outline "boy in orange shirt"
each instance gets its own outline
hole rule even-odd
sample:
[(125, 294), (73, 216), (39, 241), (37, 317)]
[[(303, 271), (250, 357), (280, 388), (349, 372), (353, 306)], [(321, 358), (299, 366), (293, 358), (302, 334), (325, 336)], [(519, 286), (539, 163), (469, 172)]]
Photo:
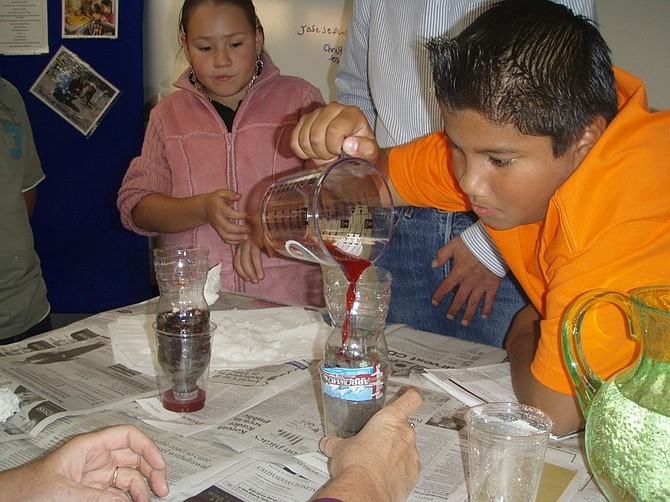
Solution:
[[(649, 112), (643, 83), (633, 76), (612, 66), (608, 47), (592, 22), (551, 1), (506, 0), (491, 8), (454, 39), (434, 39), (429, 43), (436, 93), (442, 109), (445, 130), (387, 151), (380, 150), (363, 114), (356, 108), (331, 104), (302, 119), (293, 136), (293, 149), (303, 157), (326, 161), (341, 153), (367, 158), (388, 173), (395, 204), (433, 207), (451, 211), (475, 210), (533, 304), (518, 313), (506, 338), (514, 387), (519, 401), (547, 410), (556, 423), (554, 432), (560, 434), (581, 428), (583, 420), (562, 355), (561, 318), (571, 300), (583, 291), (602, 287), (627, 291), (639, 286), (670, 283), (670, 167), (670, 112)], [(605, 378), (634, 361), (637, 346), (628, 338), (624, 321), (614, 307), (600, 306), (583, 324), (585, 354), (598, 374)], [(440, 301), (446, 291), (436, 291), (433, 301)]]

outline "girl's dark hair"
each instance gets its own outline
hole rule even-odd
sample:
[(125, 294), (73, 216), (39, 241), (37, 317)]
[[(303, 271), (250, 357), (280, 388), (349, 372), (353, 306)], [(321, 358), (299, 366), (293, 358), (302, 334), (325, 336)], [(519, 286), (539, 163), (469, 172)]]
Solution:
[(600, 114), (609, 123), (617, 113), (617, 97), (609, 48), (594, 24), (585, 17), (575, 15), (566, 7), (548, 0), (503, 0), (484, 13), (456, 38), (438, 37), (426, 44), (430, 54), (437, 97), (451, 113), (469, 109), (479, 112), (492, 122), (499, 125), (512, 124), (523, 134), (551, 137), (554, 156), (559, 157), (582, 134), (587, 125)]
[(261, 25), (256, 13), (255, 7), (252, 0), (184, 0), (179, 18), (179, 34), (183, 36), (187, 36), (187, 27), (193, 12), (199, 7), (206, 4), (221, 5), (226, 5), (228, 4), (236, 6), (243, 10), (250, 25), (253, 29), (262, 29)]

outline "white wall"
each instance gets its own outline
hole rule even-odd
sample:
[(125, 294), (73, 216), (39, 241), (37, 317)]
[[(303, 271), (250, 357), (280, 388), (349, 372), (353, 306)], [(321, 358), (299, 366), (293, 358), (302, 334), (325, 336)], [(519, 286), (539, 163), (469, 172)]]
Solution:
[(596, 0), (596, 4), (601, 30), (612, 51), (612, 57), (615, 64), (645, 80), (650, 106), (656, 109), (670, 109), (670, 0)]
[[(352, 0), (255, 0), (259, 17), (265, 28), (267, 49), (284, 74), (299, 75), (309, 80), (320, 88), (326, 100), (335, 99), (333, 80), (336, 67), (337, 50), (342, 44), (343, 36), (324, 34), (322, 28), (347, 28)], [(614, 63), (642, 78), (647, 84), (650, 107), (658, 109), (670, 109), (670, 0), (596, 0), (599, 22), (604, 36), (611, 48)], [(161, 93), (171, 92), (174, 79), (187, 65), (182, 55), (178, 57), (177, 26), (178, 13), (183, 0), (145, 0), (145, 88), (147, 99)], [(302, 27), (319, 28), (308, 32)]]

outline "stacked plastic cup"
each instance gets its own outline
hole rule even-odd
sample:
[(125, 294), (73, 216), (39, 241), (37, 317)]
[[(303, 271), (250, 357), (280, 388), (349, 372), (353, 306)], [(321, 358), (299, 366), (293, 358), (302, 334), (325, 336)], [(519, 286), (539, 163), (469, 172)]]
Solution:
[(204, 407), (211, 354), (211, 337), (216, 328), (215, 324), (210, 321), (210, 311), (204, 295), (204, 290), (209, 266), (208, 259), (208, 250), (197, 246), (179, 247), (174, 246), (154, 249), (154, 267), (160, 294), (156, 315), (155, 330), (158, 367), (157, 372), (158, 385), (162, 404), (168, 410), (180, 412), (196, 411)]

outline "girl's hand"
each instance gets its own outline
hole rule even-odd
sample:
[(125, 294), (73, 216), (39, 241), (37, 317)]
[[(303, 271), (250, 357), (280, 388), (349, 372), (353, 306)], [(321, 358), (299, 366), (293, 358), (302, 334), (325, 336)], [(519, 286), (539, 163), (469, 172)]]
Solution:
[(264, 272), (262, 260), (262, 252), (264, 248), (269, 256), (275, 256), (274, 250), (263, 234), (260, 214), (256, 214), (248, 219), (249, 225), (252, 229), (252, 233), (248, 239), (238, 245), (234, 256), (233, 263), (234, 269), (243, 280), (256, 284), (264, 279)]
[(247, 240), (251, 234), (252, 228), (247, 222), (247, 213), (233, 209), (232, 204), (240, 200), (241, 195), (226, 189), (220, 189), (206, 195), (205, 205), (208, 221), (224, 242), (228, 244), (237, 245)]

